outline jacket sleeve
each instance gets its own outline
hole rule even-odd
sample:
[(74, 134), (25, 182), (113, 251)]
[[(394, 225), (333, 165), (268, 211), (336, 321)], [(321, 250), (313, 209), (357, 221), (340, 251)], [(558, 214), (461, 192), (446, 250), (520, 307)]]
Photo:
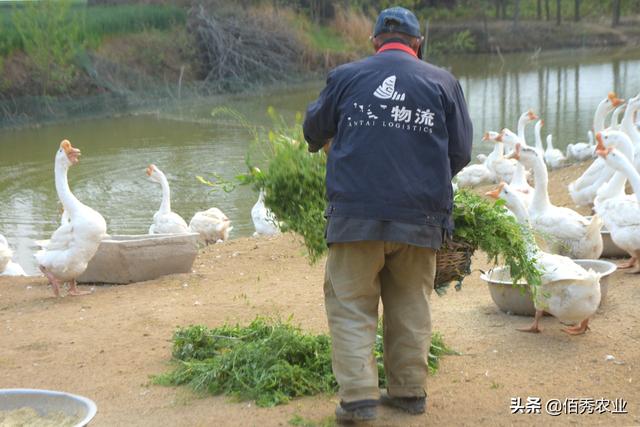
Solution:
[(446, 122), (449, 139), (448, 152), (452, 178), (465, 166), (470, 162), (472, 146), (473, 130), (462, 88), (456, 80), (446, 118)]
[(317, 152), (326, 144), (330, 141), (336, 133), (339, 120), (339, 115), (337, 109), (337, 103), (338, 105), (335, 73), (333, 71), (329, 73), (325, 87), (320, 94), (317, 100), (309, 104), (306, 113), (303, 125), (303, 129), (304, 137), (308, 144), (310, 152)]

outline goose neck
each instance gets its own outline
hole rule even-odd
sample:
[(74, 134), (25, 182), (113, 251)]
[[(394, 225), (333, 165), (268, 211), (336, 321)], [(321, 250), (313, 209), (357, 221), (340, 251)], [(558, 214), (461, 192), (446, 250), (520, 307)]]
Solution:
[(81, 204), (72, 192), (71, 192), (68, 181), (68, 172), (69, 166), (60, 164), (56, 164), (54, 172), (55, 178), (55, 185), (58, 196), (64, 207), (65, 211), (69, 212), (69, 214), (73, 214)]
[(164, 213), (168, 213), (171, 211), (170, 194), (170, 190), (169, 186), (168, 181), (164, 175), (160, 175), (160, 182), (162, 189), (162, 201), (160, 207), (160, 212)]
[(594, 115), (594, 119), (593, 128), (594, 134), (603, 130), (604, 126), (605, 119), (608, 112), (608, 104), (603, 101), (598, 106)]
[(523, 115), (519, 118), (517, 126), (517, 135), (520, 139), (524, 141), (525, 139), (525, 129), (527, 122), (528, 118), (525, 113), (524, 115)]
[(548, 173), (545, 165), (539, 156), (536, 156), (533, 164), (533, 169), (535, 184), (532, 205), (535, 210), (543, 210), (551, 206), (551, 205), (548, 193)]
[(616, 171), (612, 178), (607, 183), (603, 188), (600, 197), (601, 200), (604, 200), (617, 197), (624, 195), (624, 190), (627, 179), (626, 175), (620, 171)]

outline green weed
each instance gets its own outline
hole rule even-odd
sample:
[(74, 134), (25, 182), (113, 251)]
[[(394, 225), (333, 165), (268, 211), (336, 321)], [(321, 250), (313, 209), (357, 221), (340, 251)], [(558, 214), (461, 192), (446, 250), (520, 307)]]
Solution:
[[(154, 378), (155, 383), (165, 385), (179, 385), (188, 384), (197, 391), (230, 396), (239, 400), (254, 400), (258, 406), (266, 407), (288, 402), (291, 398), (322, 393), (333, 393), (338, 389), (331, 367), (331, 341), (329, 336), (322, 334), (316, 335), (308, 334), (287, 322), (271, 321), (258, 317), (246, 327), (227, 325), (211, 329), (198, 325), (177, 329), (173, 337), (173, 358), (175, 365), (172, 371)], [(457, 354), (445, 346), (439, 333), (432, 335), (432, 345), (428, 360), (431, 374), (437, 370), (440, 357), (446, 354)], [(380, 322), (374, 353), (378, 364), (381, 387), (386, 384), (383, 367), (382, 327)], [(303, 419), (295, 421), (301, 423)]]

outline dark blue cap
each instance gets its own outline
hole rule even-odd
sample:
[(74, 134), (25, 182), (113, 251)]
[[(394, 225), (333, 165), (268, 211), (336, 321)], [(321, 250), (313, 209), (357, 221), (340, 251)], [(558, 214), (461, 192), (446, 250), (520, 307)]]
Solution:
[(415, 15), (410, 11), (402, 7), (394, 7), (383, 10), (378, 17), (374, 29), (374, 37), (382, 33), (386, 33), (397, 32), (406, 34), (415, 37), (419, 37), (421, 36), (419, 23)]

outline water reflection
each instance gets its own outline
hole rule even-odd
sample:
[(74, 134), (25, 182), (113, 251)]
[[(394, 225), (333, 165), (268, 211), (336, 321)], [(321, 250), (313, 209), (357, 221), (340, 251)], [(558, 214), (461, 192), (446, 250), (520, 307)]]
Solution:
[[(241, 187), (228, 194), (222, 191), (212, 192), (196, 181), (195, 175), (215, 172), (229, 179), (244, 170), (244, 157), (252, 137), (234, 121), (220, 118), (213, 120), (210, 115), (212, 108), (223, 105), (238, 109), (251, 123), (266, 124), (270, 121), (264, 113), (270, 104), (290, 119), (317, 96), (324, 82), (318, 81), (310, 84), (286, 88), (282, 87), (243, 96), (211, 98), (154, 114), (58, 124), (31, 129), (0, 131), (0, 232), (8, 238), (20, 262), (28, 272), (36, 272), (33, 240), (47, 238), (59, 223), (59, 209), (53, 181), (53, 158), (60, 140), (67, 138), (84, 151), (81, 163), (69, 172), (70, 186), (78, 198), (102, 213), (112, 234), (137, 234), (146, 232), (160, 203), (161, 189), (146, 179), (145, 167), (154, 162), (166, 173), (171, 185), (173, 209), (189, 221), (194, 212), (216, 205), (233, 220), (232, 237), (247, 236), (254, 232), (249, 211), (258, 196), (249, 188)], [(596, 105), (612, 89), (625, 98), (640, 93), (640, 51), (617, 54), (598, 53), (534, 55), (486, 56), (475, 55), (448, 59), (446, 63), (459, 78), (466, 95), (475, 129), (475, 141), (479, 142), (484, 130), (498, 130), (504, 127), (516, 128), (516, 121), (522, 111), (532, 107), (545, 121), (544, 133), (554, 133), (554, 145), (562, 149), (569, 143), (586, 139)], [(473, 148), (477, 152), (490, 152), (491, 146), (479, 143)], [(533, 141), (533, 130), (529, 128), (527, 137)]]
[[(475, 132), (475, 140), (479, 141), (484, 130), (499, 130), (506, 126), (515, 131), (517, 119), (522, 112), (531, 108), (546, 122), (542, 134), (553, 133), (555, 147), (563, 149), (570, 143), (586, 140), (586, 133), (592, 127), (593, 115), (597, 104), (612, 90), (625, 99), (640, 93), (640, 51), (612, 54), (584, 51), (574, 55), (568, 55), (564, 52), (530, 56), (520, 55), (471, 58), (453, 58), (450, 67), (460, 80), (469, 104)], [(479, 143), (474, 149), (478, 152), (488, 152), (493, 148)], [(533, 125), (527, 129), (527, 141), (533, 142)]]

